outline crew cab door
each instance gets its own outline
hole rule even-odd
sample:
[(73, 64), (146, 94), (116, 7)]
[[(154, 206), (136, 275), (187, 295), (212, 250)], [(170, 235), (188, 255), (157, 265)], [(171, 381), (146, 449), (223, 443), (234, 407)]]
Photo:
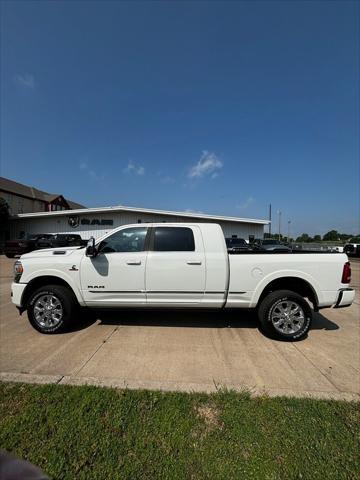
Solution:
[(145, 286), (145, 273), (147, 254), (147, 242), (148, 228), (143, 226), (125, 228), (117, 231), (102, 241), (98, 247), (98, 255), (94, 257), (84, 257), (81, 263), (80, 273), (82, 293), (85, 301), (89, 306), (108, 306), (142, 304), (146, 303)]
[(146, 268), (146, 286), (147, 304), (161, 305), (172, 304), (186, 305), (200, 303), (204, 297), (206, 274), (206, 270), (204, 248), (200, 228), (196, 226), (156, 226), (152, 230)]

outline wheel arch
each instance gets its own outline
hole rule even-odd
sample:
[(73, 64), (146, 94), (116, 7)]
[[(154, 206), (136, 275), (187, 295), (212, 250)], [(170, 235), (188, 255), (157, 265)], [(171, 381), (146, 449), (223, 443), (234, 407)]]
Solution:
[(319, 307), (319, 300), (318, 295), (315, 289), (311, 283), (303, 278), (295, 276), (285, 276), (276, 278), (268, 282), (259, 293), (259, 295), (256, 303), (259, 305), (262, 301), (268, 294), (273, 292), (277, 290), (290, 290), (296, 293), (309, 300), (312, 304), (315, 311), (318, 311)]
[(72, 293), (79, 304), (81, 300), (77, 293), (67, 281), (60, 277), (52, 275), (43, 275), (34, 278), (30, 280), (25, 289), (22, 296), (21, 301), (21, 306), (22, 304), (21, 310), (23, 311), (27, 309), (27, 303), (32, 293), (39, 288), (45, 285), (60, 285), (65, 287), (69, 289)]

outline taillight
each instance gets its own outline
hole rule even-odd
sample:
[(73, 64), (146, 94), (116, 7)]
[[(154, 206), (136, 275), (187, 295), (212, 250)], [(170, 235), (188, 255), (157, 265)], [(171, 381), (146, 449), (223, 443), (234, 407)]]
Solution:
[(345, 284), (350, 283), (351, 279), (351, 269), (350, 262), (345, 262), (343, 269), (342, 278), (341, 282)]

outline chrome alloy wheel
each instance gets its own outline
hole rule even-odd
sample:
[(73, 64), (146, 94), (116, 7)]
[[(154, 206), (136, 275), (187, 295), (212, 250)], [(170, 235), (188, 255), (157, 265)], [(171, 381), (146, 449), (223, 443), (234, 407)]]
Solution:
[(63, 309), (62, 305), (60, 301), (55, 295), (51, 294), (44, 294), (38, 297), (34, 305), (34, 316), (36, 321), (41, 327), (46, 328), (53, 327), (57, 325), (61, 322), (63, 315)]
[(282, 334), (293, 334), (298, 332), (304, 326), (305, 320), (305, 315), (303, 310), (300, 305), (293, 301), (287, 300), (280, 300), (275, 304), (271, 310), (270, 318), (273, 325), (276, 330)]

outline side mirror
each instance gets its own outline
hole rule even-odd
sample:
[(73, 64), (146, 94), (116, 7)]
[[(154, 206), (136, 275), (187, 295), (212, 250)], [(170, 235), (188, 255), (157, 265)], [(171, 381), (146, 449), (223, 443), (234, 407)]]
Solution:
[(95, 246), (95, 238), (91, 236), (87, 243), (86, 250), (86, 256), (91, 257), (95, 257), (97, 254), (97, 250)]

